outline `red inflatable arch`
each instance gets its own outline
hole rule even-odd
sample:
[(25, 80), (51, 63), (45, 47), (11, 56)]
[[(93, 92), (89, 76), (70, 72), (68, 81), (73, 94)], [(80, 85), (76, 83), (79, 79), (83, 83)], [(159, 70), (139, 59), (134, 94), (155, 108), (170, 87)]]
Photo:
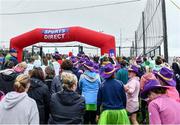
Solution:
[(42, 28), (38, 28), (31, 31), (18, 36), (11, 39), (10, 42), (10, 48), (14, 48), (17, 49), (18, 53), (18, 61), (20, 61), (22, 60), (22, 56), (23, 48), (37, 43), (40, 42), (63, 42), (78, 41), (87, 44), (97, 47), (101, 49), (101, 54), (107, 53), (111, 53), (115, 54), (115, 39), (113, 36), (98, 32), (88, 29), (80, 27), (69, 27), (67, 28), (52, 29)]

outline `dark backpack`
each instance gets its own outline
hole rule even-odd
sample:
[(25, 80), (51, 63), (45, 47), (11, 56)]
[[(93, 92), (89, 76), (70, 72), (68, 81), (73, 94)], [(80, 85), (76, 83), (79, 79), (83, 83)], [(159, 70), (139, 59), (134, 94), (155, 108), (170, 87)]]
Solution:
[(48, 86), (49, 90), (50, 92), (51, 90), (51, 86), (53, 79), (45, 79), (45, 84)]

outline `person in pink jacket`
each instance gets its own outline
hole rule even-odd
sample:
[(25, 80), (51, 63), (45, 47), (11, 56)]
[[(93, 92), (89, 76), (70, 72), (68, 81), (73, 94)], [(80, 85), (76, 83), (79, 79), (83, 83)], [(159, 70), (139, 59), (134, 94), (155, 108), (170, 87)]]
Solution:
[(152, 79), (156, 80), (157, 79), (153, 73), (146, 73), (141, 77), (140, 82), (140, 90), (142, 91), (146, 82), (149, 80), (154, 80)]
[(176, 83), (174, 79), (173, 78), (174, 73), (173, 72), (170, 68), (166, 67), (162, 67), (160, 71), (159, 72), (155, 72), (155, 75), (162, 86), (166, 86), (168, 87), (167, 94), (168, 96), (174, 99), (179, 102), (180, 101), (179, 96), (179, 94), (176, 88)]
[(128, 70), (128, 77), (130, 78), (126, 85), (124, 85), (125, 90), (127, 95), (127, 102), (126, 109), (128, 112), (130, 119), (133, 125), (134, 124), (138, 124), (137, 118), (135, 117), (137, 117), (137, 113), (139, 110), (139, 102), (138, 97), (140, 89), (140, 84), (138, 75), (139, 71), (139, 68), (135, 65), (131, 65)]
[[(141, 77), (140, 82), (140, 91), (143, 91), (144, 87), (144, 86), (147, 82), (149, 80), (154, 80), (152, 79), (157, 80), (154, 74), (152, 73), (146, 73)], [(140, 121), (140, 123), (145, 124), (147, 124), (147, 120), (148, 120), (146, 116), (147, 109), (148, 103), (147, 105), (147, 101), (146, 101), (142, 99), (139, 101), (141, 101), (140, 105), (141, 104), (140, 108), (141, 107), (140, 111), (141, 109), (142, 121)]]
[(166, 92), (168, 88), (167, 86), (162, 86), (158, 80), (148, 80), (144, 86), (144, 88), (141, 94), (141, 97), (144, 99), (149, 98), (148, 110), (149, 114), (149, 123), (152, 124), (180, 124), (180, 118), (179, 120), (180, 112), (180, 103), (169, 97), (166, 93)]

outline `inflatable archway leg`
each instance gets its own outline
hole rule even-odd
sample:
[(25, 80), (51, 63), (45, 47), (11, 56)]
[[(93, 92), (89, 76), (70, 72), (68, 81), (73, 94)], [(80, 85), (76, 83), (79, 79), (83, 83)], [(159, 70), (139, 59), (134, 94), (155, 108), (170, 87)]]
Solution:
[(17, 49), (18, 54), (17, 57), (18, 62), (22, 61), (23, 53), (23, 49)]

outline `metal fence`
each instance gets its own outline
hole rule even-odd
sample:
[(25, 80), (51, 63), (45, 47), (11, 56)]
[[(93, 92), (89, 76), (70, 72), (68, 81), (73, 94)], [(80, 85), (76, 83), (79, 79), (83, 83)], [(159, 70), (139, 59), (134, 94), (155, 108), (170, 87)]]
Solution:
[(142, 17), (139, 24), (137, 29), (135, 32), (135, 45), (132, 53), (137, 56), (141, 55), (145, 55), (152, 56), (161, 55), (161, 47), (163, 44), (164, 56), (167, 61), (168, 59), (167, 39), (166, 24), (166, 17), (165, 4), (165, 0), (147, 0), (146, 8), (145, 9), (142, 13)]
[[(47, 50), (54, 48), (53, 50), (55, 51), (48, 52), (46, 50), (46, 53), (53, 53), (56, 51), (55, 50), (63, 54), (68, 54), (68, 52), (74, 52), (75, 55), (80, 52), (85, 52), (87, 55), (92, 56), (98, 55), (99, 57), (100, 53), (100, 48), (95, 47), (91, 46), (77, 45), (72, 45), (74, 46), (70, 45), (62, 46), (58, 46), (57, 45), (55, 46), (50, 45), (52, 46), (46, 46), (48, 45), (44, 46), (43, 45), (39, 46), (33, 45), (32, 48), (32, 55), (34, 55), (36, 53), (40, 54), (41, 57), (43, 54), (43, 52), (45, 48), (50, 48)], [(62, 53), (60, 52), (63, 52), (60, 50), (68, 50), (64, 53)]]
[(120, 47), (116, 47), (116, 56), (131, 56), (131, 48), (133, 47), (129, 46), (118, 46)]

